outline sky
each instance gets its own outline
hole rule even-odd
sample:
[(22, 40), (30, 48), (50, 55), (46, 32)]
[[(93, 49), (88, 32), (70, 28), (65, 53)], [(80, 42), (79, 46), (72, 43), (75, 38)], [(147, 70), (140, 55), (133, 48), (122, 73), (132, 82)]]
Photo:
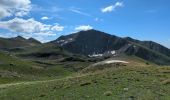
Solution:
[(74, 33), (83, 30), (87, 30), (94, 29), (99, 30), (104, 32), (122, 37), (130, 37), (141, 40), (149, 40), (154, 41), (163, 45), (170, 48), (170, 0), (0, 0), (0, 37), (10, 38), (11, 37), (15, 37), (19, 35), (28, 38), (32, 37), (42, 42), (46, 42), (57, 39), (59, 36)]

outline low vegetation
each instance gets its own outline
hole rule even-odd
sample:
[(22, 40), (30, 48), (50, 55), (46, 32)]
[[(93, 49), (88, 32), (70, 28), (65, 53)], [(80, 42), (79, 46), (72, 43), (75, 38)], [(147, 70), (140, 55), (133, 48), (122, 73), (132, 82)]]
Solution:
[(82, 74), (78, 74), (71, 77), (71, 76), (65, 78), (41, 81), (29, 82), (24, 82), (17, 84), (18, 83), (0, 85), (0, 99), (3, 100), (9, 100), (13, 99), (16, 100), (20, 99), (25, 100), (34, 99), (39, 100), (43, 99), (72, 100), (114, 100), (123, 99), (128, 100), (126, 99), (145, 100), (169, 100), (170, 96), (170, 86), (169, 82), (170, 76), (169, 71), (170, 73), (170, 67), (157, 67), (153, 66), (147, 67), (141, 67), (123, 66), (125, 67), (113, 68), (107, 69), (102, 71), (98, 71), (94, 73)]
[[(47, 43), (41, 43), (33, 39), (25, 39), (19, 36), (19, 37), (8, 39), (0, 39), (0, 100), (170, 100), (170, 66), (169, 68), (170, 60), (169, 49), (158, 44), (153, 42), (146, 41), (140, 41), (132, 39), (126, 38), (122, 38), (103, 33), (95, 30), (91, 30), (87, 31), (83, 31), (76, 34), (61, 37), (55, 41)], [(100, 57), (89, 57), (90, 54), (95, 54), (95, 52), (102, 53)]]

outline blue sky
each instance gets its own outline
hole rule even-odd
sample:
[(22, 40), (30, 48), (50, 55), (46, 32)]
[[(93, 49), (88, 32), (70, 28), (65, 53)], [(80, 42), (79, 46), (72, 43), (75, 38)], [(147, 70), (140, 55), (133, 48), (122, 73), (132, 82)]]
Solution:
[[(12, 0), (8, 1), (8, 5), (6, 0), (2, 0), (0, 3), (0, 37), (11, 37), (19, 35), (26, 37), (26, 38), (33, 37), (43, 42), (53, 40), (62, 35), (65, 35), (82, 30), (94, 29), (102, 31), (119, 36), (123, 37), (127, 37), (127, 36), (141, 40), (151, 40), (162, 44), (170, 48), (170, 12), (169, 14), (170, 6), (170, 0), (99, 0), (40, 0)], [(14, 11), (10, 11), (14, 9)]]

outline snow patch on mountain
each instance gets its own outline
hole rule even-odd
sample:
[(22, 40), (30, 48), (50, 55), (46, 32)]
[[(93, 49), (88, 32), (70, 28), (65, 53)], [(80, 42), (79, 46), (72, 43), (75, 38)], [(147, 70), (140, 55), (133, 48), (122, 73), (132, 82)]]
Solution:
[(112, 50), (114, 51), (111, 51), (111, 54), (114, 54), (112, 55), (116, 54), (116, 51)]
[(98, 53), (94, 53), (91, 55), (87, 55), (90, 57), (98, 57), (107, 56), (116, 55), (116, 51), (114, 50), (110, 51), (109, 51), (102, 53), (104, 54)]
[(129, 63), (129, 62), (118, 60), (107, 60), (103, 62), (107, 64), (116, 63)]
[(72, 39), (74, 38), (69, 38), (66, 40), (60, 40), (56, 42), (62, 46), (74, 40)]
[(109, 64), (119, 63), (128, 64), (129, 62), (121, 60), (104, 60), (106, 61), (102, 61), (94, 64), (92, 66), (102, 65)]
[(102, 57), (104, 55), (102, 54), (94, 54), (90, 55), (87, 56), (91, 57)]

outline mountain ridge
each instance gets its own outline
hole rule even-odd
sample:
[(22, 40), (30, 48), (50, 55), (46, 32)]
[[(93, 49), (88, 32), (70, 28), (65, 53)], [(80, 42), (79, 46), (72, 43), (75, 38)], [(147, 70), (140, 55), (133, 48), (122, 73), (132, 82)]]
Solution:
[(114, 51), (115, 52), (114, 54), (110, 54), (110, 56), (114, 56), (124, 54), (130, 55), (134, 55), (144, 59), (147, 60), (151, 61), (158, 64), (170, 64), (170, 49), (167, 48), (155, 42), (151, 41), (143, 41), (137, 40), (130, 38), (122, 38), (114, 35), (108, 34), (104, 32), (99, 31), (92, 29), (94, 30), (82, 31), (72, 34), (64, 36), (62, 36), (55, 40), (50, 42), (51, 43), (58, 45), (62, 47), (72, 53), (78, 54), (82, 54), (87, 56), (92, 55), (97, 56), (102, 56), (106, 54), (108, 52)]
[(0, 49), (3, 50), (7, 50), (7, 51), (11, 49), (20, 48), (22, 47), (33, 46), (41, 44), (41, 42), (39, 42), (39, 41), (32, 38), (26, 39), (21, 36), (16, 36), (18, 37), (6, 38), (0, 38)]

